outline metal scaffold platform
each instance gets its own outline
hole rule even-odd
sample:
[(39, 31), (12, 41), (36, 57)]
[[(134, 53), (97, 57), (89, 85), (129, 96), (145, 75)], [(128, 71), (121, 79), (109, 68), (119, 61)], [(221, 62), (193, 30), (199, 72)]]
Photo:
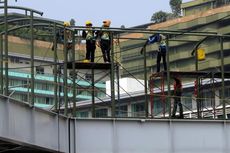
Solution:
[[(175, 77), (180, 79), (181, 80), (189, 79), (190, 81), (193, 80), (194, 84), (192, 85), (193, 89), (194, 99), (192, 100), (196, 101), (197, 109), (195, 113), (197, 118), (202, 118), (202, 115), (205, 111), (206, 115), (208, 109), (203, 107), (203, 100), (205, 100), (205, 98), (203, 98), (202, 92), (205, 90), (209, 90), (213, 97), (215, 97), (215, 93), (212, 92), (217, 88), (215, 84), (221, 84), (225, 81), (227, 81), (230, 77), (230, 72), (220, 72), (198, 71), (191, 71), (193, 72), (185, 71), (182, 72), (178, 71), (171, 71), (167, 72), (165, 71), (161, 71), (163, 72), (155, 73), (151, 74), (150, 79), (150, 85), (149, 83), (150, 89), (150, 97), (151, 117), (155, 118), (154, 117), (154, 106), (156, 101), (155, 98), (160, 98), (161, 104), (163, 108), (162, 113), (163, 117), (170, 117), (171, 113), (171, 107), (172, 109), (171, 102), (172, 104), (171, 100), (174, 96), (175, 97), (172, 93), (173, 89), (170, 87), (174, 84), (170, 81), (175, 78)], [(211, 115), (212, 113), (215, 119), (216, 117), (217, 107), (214, 101), (214, 100), (211, 99), (212, 103), (212, 108)], [(222, 113), (226, 111), (225, 109), (221, 110), (218, 111)], [(166, 79), (170, 78), (170, 80)], [(180, 97), (183, 98), (183, 96)], [(170, 77), (167, 76), (169, 75)], [(189, 97), (184, 97), (187, 98)], [(193, 98), (192, 96), (191, 99)]]
[(73, 69), (74, 65), (74, 63), (75, 63), (75, 69), (98, 69), (105, 70), (103, 69), (107, 70), (111, 69), (111, 63), (94, 63), (90, 62), (86, 63), (84, 62), (80, 62), (76, 61), (76, 62), (73, 63), (73, 62), (68, 62), (67, 64), (67, 68), (69, 69)]
[[(171, 78), (172, 77), (178, 76), (182, 78), (194, 78), (198, 77), (203, 78), (212, 78), (212, 77), (216, 78), (220, 78), (222, 77), (222, 73), (221, 72), (217, 72), (201, 71), (190, 71), (192, 72), (186, 71), (170, 71), (169, 73)], [(167, 72), (165, 71), (157, 73), (153, 73), (150, 77), (167, 77)], [(230, 72), (225, 72), (224, 74), (224, 78), (230, 78)]]

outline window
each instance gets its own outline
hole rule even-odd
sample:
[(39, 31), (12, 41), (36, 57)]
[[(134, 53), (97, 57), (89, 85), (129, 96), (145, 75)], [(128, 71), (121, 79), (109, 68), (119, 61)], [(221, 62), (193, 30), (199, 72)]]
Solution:
[(223, 115), (217, 115), (218, 120), (219, 119), (223, 119)]
[(89, 113), (87, 112), (77, 112), (77, 117), (84, 118), (88, 118), (89, 117)]
[(227, 114), (227, 119), (230, 120), (230, 114)]
[(203, 99), (202, 104), (203, 108), (213, 107), (212, 106), (212, 104), (214, 100), (214, 97), (212, 97), (212, 92), (208, 91), (204, 91), (203, 93), (202, 91)]
[(46, 98), (45, 104), (50, 104), (50, 99), (51, 98), (47, 97)]
[(143, 103), (135, 103), (137, 104), (133, 104), (132, 107), (132, 111), (133, 115), (131, 116), (136, 117), (141, 117), (145, 116), (145, 104)]
[(20, 59), (17, 57), (11, 57), (10, 60), (12, 63), (20, 63)]
[(183, 94), (181, 101), (182, 99), (183, 108), (184, 106), (184, 111), (191, 110), (192, 110), (192, 93), (187, 93)]
[(153, 102), (153, 106), (154, 104), (153, 109), (153, 115), (156, 116), (154, 115), (159, 115), (163, 113), (163, 103), (160, 97), (158, 96), (159, 97), (154, 97)]
[(39, 74), (44, 74), (44, 67), (38, 66), (36, 68), (36, 73)]
[(108, 111), (105, 107), (105, 109), (99, 109), (95, 111), (95, 117), (108, 117)]
[(116, 109), (116, 117), (127, 117), (128, 115), (128, 109), (127, 105), (122, 105), (124, 106), (117, 106)]

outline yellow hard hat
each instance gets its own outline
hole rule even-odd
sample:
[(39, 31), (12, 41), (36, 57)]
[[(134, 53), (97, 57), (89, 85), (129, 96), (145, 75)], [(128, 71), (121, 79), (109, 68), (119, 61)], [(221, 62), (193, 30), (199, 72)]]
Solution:
[(70, 22), (66, 21), (64, 22), (64, 26), (70, 26)]
[(87, 26), (91, 26), (90, 25), (92, 26), (92, 22), (88, 20), (85, 22), (86, 27)]
[(110, 26), (111, 22), (110, 20), (104, 20), (103, 22), (103, 26), (108, 27)]

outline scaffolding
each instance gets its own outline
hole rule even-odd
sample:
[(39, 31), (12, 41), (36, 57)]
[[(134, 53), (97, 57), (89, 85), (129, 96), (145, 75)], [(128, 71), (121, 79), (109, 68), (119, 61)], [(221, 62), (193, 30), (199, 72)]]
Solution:
[[(176, 72), (170, 71), (170, 63), (169, 52), (167, 52), (167, 71), (160, 73), (150, 75), (150, 87), (148, 83), (147, 56), (146, 46), (143, 49), (143, 64), (144, 86), (145, 118), (154, 117), (153, 106), (154, 108), (154, 97), (157, 96), (154, 91), (156, 87), (159, 89), (161, 99), (163, 106), (163, 117), (166, 117), (166, 110), (168, 109), (169, 119), (171, 116), (171, 105), (167, 108), (166, 104), (171, 104), (170, 99), (171, 95), (171, 88), (170, 90), (171, 83), (170, 79), (175, 75), (179, 75), (182, 77), (193, 77), (197, 79), (198, 87), (198, 100), (200, 96), (199, 93), (202, 83), (202, 78), (220, 78), (221, 80), (221, 99), (225, 99), (224, 95), (225, 79), (229, 77), (229, 74), (225, 72), (224, 67), (223, 40), (225, 38), (229, 38), (230, 36), (213, 32), (203, 32), (180, 30), (157, 30), (133, 28), (112, 28), (92, 27), (92, 30), (97, 31), (105, 31), (110, 33), (111, 41), (111, 63), (108, 64), (104, 63), (83, 63), (76, 60), (75, 54), (76, 48), (75, 49), (76, 41), (79, 38), (78, 31), (87, 30), (87, 27), (83, 26), (73, 26), (67, 27), (59, 23), (52, 20), (34, 18), (33, 14), (36, 13), (42, 16), (42, 13), (34, 10), (29, 9), (30, 15), (25, 18), (14, 19), (8, 20), (7, 15), (7, 8), (12, 8), (5, 5), (5, 22), (0, 24), (5, 25), (5, 29), (1, 33), (5, 39), (4, 52), (1, 46), (1, 80), (5, 79), (7, 81), (1, 83), (1, 93), (9, 97), (8, 62), (5, 62), (5, 76), (3, 76), (3, 61), (8, 60), (8, 33), (15, 30), (26, 27), (31, 29), (31, 76), (30, 80), (31, 84), (30, 89), (31, 87), (31, 105), (34, 106), (34, 36), (33, 29), (40, 26), (53, 28), (53, 34), (50, 35), (53, 38), (54, 48), (53, 56), (55, 90), (54, 89), (55, 105), (55, 111), (59, 110), (58, 105), (58, 65), (63, 69), (64, 106), (64, 115), (68, 116), (68, 109), (73, 109), (73, 115), (74, 117), (77, 110), (76, 105), (76, 75), (75, 71), (78, 69), (87, 69), (91, 70), (92, 78), (91, 82), (92, 96), (92, 111), (95, 115), (94, 100), (95, 96), (94, 89), (95, 91), (94, 69), (103, 69), (110, 70), (110, 86), (111, 88), (110, 103), (107, 104), (111, 106), (112, 117), (117, 117), (115, 116), (117, 102), (120, 98), (120, 92), (118, 91), (117, 101), (115, 95), (115, 78), (117, 78), (118, 90), (120, 90), (119, 79), (119, 67), (123, 67), (119, 62), (115, 60), (115, 51), (113, 42), (116, 40), (128, 39), (129, 40), (139, 40), (143, 41), (147, 39), (145, 38), (122, 37), (121, 33), (131, 34), (135, 33), (148, 35), (152, 35), (157, 33), (164, 34), (166, 38), (167, 49), (170, 50), (170, 46), (169, 44), (171, 41), (186, 42), (190, 40), (182, 40), (176, 39), (176, 36), (193, 36), (202, 37), (202, 38), (195, 47), (195, 61), (196, 72)], [(200, 44), (205, 40), (204, 38), (218, 38), (220, 45), (220, 54), (221, 72), (203, 72), (198, 70), (197, 52), (196, 51)], [(64, 57), (64, 61), (61, 63), (57, 61), (57, 44), (56, 31), (61, 28), (64, 32), (63, 49)], [(68, 103), (69, 99), (68, 94), (68, 69), (73, 72), (72, 81), (73, 79), (73, 86), (71, 87), (73, 94), (72, 100), (73, 108), (69, 108)], [(28, 21), (31, 23), (15, 28), (8, 28), (8, 24), (16, 21)], [(72, 44), (72, 48), (68, 49), (67, 31), (71, 31)], [(199, 119), (202, 112), (199, 101), (197, 104), (197, 115)], [(223, 119), (226, 119), (226, 114), (225, 109), (226, 105), (224, 100), (222, 101), (223, 108)], [(160, 88), (153, 82), (160, 77)], [(148, 102), (149, 88), (150, 90), (150, 97), (151, 101), (150, 112), (149, 111), (149, 100)], [(68, 60), (68, 50), (72, 51), (72, 58)]]
[[(207, 90), (213, 94), (215, 94), (213, 90), (216, 86), (217, 82), (217, 79), (221, 79), (222, 75), (221, 72), (208, 72), (204, 71), (190, 72), (186, 72), (170, 71), (170, 85), (171, 87), (173, 82), (171, 80), (175, 77), (177, 77), (181, 79), (181, 80), (186, 79), (194, 80), (193, 90), (194, 100), (196, 102), (197, 108), (196, 112), (193, 114), (195, 114), (197, 118), (201, 119), (203, 115), (202, 114), (208, 110), (203, 105), (203, 100), (205, 99), (202, 95), (202, 91), (209, 88), (211, 90)], [(154, 110), (153, 105), (154, 107), (155, 99), (156, 97), (160, 97), (162, 108), (163, 106), (162, 114), (164, 115), (162, 115), (164, 118), (167, 113), (167, 117), (171, 117), (171, 108), (172, 103), (170, 99), (175, 97), (175, 95), (171, 95), (168, 97), (166, 92), (165, 89), (165, 80), (167, 76), (167, 72), (161, 72), (159, 73), (153, 73), (150, 77), (150, 94), (151, 114), (152, 117), (156, 116), (153, 111)], [(215, 101), (216, 100), (212, 101), (212, 112), (211, 112), (213, 115), (215, 119), (216, 117), (216, 108)], [(230, 78), (230, 73), (225, 71), (224, 76), (225, 80)], [(170, 90), (169, 88), (170, 93), (174, 90), (170, 88)], [(166, 98), (168, 98), (168, 103), (166, 103)], [(222, 112), (224, 112), (225, 111), (224, 106)], [(184, 96), (180, 97), (178, 98), (184, 98), (182, 97)], [(165, 108), (167, 108), (167, 112), (166, 110)], [(213, 98), (210, 99), (213, 100)]]

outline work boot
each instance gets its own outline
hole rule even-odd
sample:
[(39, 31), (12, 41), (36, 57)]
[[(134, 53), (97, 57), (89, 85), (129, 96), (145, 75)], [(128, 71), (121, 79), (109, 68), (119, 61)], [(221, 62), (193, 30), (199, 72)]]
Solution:
[(83, 62), (84, 63), (88, 63), (91, 62), (87, 59), (84, 59)]

